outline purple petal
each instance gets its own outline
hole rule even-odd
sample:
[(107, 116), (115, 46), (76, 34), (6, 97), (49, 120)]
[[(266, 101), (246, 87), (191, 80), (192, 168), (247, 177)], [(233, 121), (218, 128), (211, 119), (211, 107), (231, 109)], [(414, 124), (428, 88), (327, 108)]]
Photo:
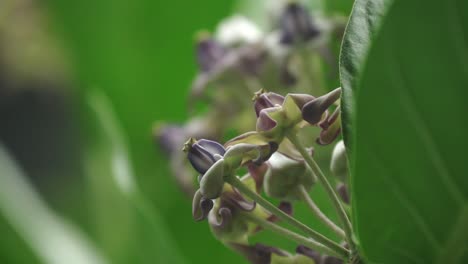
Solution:
[(350, 202), (350, 198), (348, 189), (346, 185), (342, 183), (339, 183), (336, 188), (338, 194), (344, 203), (349, 204)]
[(201, 221), (205, 219), (208, 215), (208, 214), (213, 207), (213, 201), (210, 199), (205, 199), (202, 195), (199, 189), (197, 191), (194, 196), (192, 206), (192, 215), (196, 222), (197, 221)]
[(249, 163), (247, 166), (250, 176), (253, 178), (256, 184), (256, 189), (257, 193), (260, 193), (263, 183), (264, 176), (268, 168), (268, 163), (263, 163), (259, 165), (258, 165), (254, 163)]
[(200, 145), (202, 147), (212, 154), (212, 155), (217, 154), (218, 154), (222, 156), (224, 155), (226, 150), (225, 149), (221, 144), (215, 141), (204, 139), (200, 139), (196, 144)]
[[(211, 224), (214, 228), (223, 229), (227, 226), (232, 222), (232, 213), (230, 209), (226, 207), (222, 207), (218, 210), (217, 215), (218, 213), (217, 217), (210, 218), (210, 226)], [(219, 216), (219, 220), (218, 218)]]
[(196, 171), (197, 170), (200, 174), (205, 174), (208, 170), (216, 161), (214, 154), (224, 155), (225, 151), (224, 147), (220, 144), (214, 141), (202, 139), (188, 147), (188, 159)]
[(262, 110), (259, 115), (258, 120), (257, 118), (256, 130), (260, 132), (267, 131), (268, 131), (276, 127), (277, 123), (275, 120), (274, 120), (269, 116), (267, 111), (263, 110)]
[(271, 92), (265, 92), (263, 89), (255, 93), (253, 100), (255, 101), (254, 103), (254, 107), (256, 114), (257, 118), (258, 117), (261, 111), (261, 110), (273, 107), (277, 105), (281, 105), (284, 101), (284, 97), (278, 94)]
[(255, 201), (249, 202), (251, 201), (248, 201), (242, 196), (238, 190), (234, 188), (234, 192), (230, 193), (223, 197), (227, 203), (243, 211), (247, 211), (249, 212), (254, 210), (256, 206), (256, 205)]

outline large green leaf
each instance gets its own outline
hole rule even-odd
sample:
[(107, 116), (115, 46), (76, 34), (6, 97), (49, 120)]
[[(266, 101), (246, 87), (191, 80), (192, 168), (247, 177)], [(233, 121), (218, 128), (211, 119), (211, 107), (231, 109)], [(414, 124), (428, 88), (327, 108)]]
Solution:
[(468, 182), (465, 151), (468, 147), (466, 136), (468, 132), (468, 105), (465, 101), (468, 93), (468, 1), (363, 1), (357, 0), (355, 5), (342, 48), (341, 66), (344, 112), (345, 137), (351, 155), (353, 208), (354, 223), (362, 252), (371, 261), (386, 263), (468, 263)]

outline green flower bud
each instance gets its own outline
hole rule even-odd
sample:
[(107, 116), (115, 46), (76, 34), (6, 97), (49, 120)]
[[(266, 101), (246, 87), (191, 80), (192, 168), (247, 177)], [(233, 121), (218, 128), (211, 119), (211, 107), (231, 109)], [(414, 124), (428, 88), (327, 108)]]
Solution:
[(197, 190), (194, 195), (192, 205), (192, 215), (196, 222), (197, 221), (201, 221), (205, 219), (208, 215), (210, 211), (213, 207), (213, 202), (211, 199), (207, 199), (203, 197), (200, 190)]
[(330, 167), (332, 173), (340, 180), (344, 182), (347, 180), (348, 174), (348, 163), (347, 159), (346, 150), (344, 143), (341, 139), (335, 146), (332, 155)]
[(270, 160), (269, 164), (269, 168), (265, 175), (264, 184), (265, 192), (271, 197), (289, 201), (299, 200), (300, 196), (298, 193), (298, 186), (303, 185), (308, 191), (315, 182), (315, 178), (311, 170), (304, 161), (293, 160), (283, 155), (275, 153)]
[(224, 172), (224, 159), (220, 159), (214, 163), (203, 176), (200, 181), (200, 190), (203, 196), (208, 199), (213, 199), (219, 197), (223, 189), (225, 173)]
[[(262, 207), (256, 206), (254, 202), (247, 201), (237, 190), (233, 189), (230, 185), (226, 184), (220, 197), (216, 200), (213, 208), (208, 215), (208, 220), (211, 229), (216, 238), (225, 243), (237, 243), (247, 245), (249, 236), (255, 233), (260, 227), (256, 224), (252, 223), (249, 219), (245, 217), (245, 214), (254, 214), (258, 217), (266, 219), (271, 216)], [(241, 179), (243, 183), (253, 190), (255, 190), (255, 182), (253, 178), (249, 176), (246, 176)]]

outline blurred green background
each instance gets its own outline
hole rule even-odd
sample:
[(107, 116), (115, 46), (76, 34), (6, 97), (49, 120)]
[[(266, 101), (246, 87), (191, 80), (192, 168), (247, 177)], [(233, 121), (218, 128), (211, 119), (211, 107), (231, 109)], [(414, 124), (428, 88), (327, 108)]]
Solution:
[[(31, 181), (46, 204), (61, 217), (79, 227), (98, 250), (112, 263), (220, 263), (240, 263), (244, 261), (240, 256), (230, 251), (212, 237), (207, 224), (194, 222), (191, 215), (191, 201), (177, 187), (169, 172), (167, 160), (155, 146), (152, 137), (152, 126), (158, 119), (182, 122), (186, 119), (186, 98), (189, 86), (196, 71), (193, 34), (200, 29), (213, 30), (221, 19), (231, 14), (237, 5), (234, 1), (203, 0), (199, 1), (123, 1), (100, 0), (64, 1), (3, 0), (0, 5), (0, 141), (8, 152), (0, 165), (6, 168), (14, 162), (23, 169), (24, 177)], [(11, 216), (4, 212), (0, 217), (0, 263), (35, 263), (45, 259), (23, 236), (29, 232), (11, 224)], [(112, 163), (120, 159), (124, 161), (127, 183), (119, 182)], [(28, 200), (16, 203), (4, 192), (3, 207), (13, 204), (21, 211), (20, 206), (29, 204)], [(46, 245), (55, 237), (50, 234), (33, 243)], [(32, 226), (42, 227), (40, 219), (30, 214)], [(139, 189), (126, 190), (133, 180)], [(272, 241), (281, 245), (286, 243), (277, 238)], [(21, 188), (12, 190), (22, 197)]]

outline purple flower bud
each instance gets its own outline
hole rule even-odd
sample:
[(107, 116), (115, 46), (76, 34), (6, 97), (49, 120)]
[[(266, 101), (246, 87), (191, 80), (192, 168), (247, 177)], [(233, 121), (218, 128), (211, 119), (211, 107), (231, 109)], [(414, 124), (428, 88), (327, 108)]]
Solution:
[(259, 132), (264, 132), (273, 130), (277, 125), (278, 123), (271, 115), (275, 113), (277, 113), (282, 110), (281, 106), (278, 106), (274, 107), (266, 108), (260, 111), (257, 121), (256, 126), (256, 130)]
[(349, 192), (347, 186), (343, 183), (338, 183), (337, 187), (336, 188), (338, 194), (344, 203), (348, 204), (350, 203), (350, 199)]
[(312, 125), (315, 125), (321, 121), (323, 116), (331, 105), (340, 98), (341, 92), (341, 87), (334, 90), (307, 103), (302, 107), (302, 115), (303, 119)]
[(263, 163), (259, 165), (258, 165), (254, 163), (249, 163), (247, 167), (250, 175), (254, 180), (256, 185), (256, 189), (257, 193), (260, 193), (262, 189), (263, 186), (264, 176), (268, 168), (268, 167), (267, 163)]
[(226, 53), (226, 50), (222, 47), (220, 43), (217, 42), (213, 39), (209, 37), (207, 33), (201, 32), (199, 38), (199, 39), (196, 45), (196, 54), (197, 62), (199, 66), (202, 71), (207, 72), (212, 71)]
[(296, 253), (307, 256), (308, 257), (314, 260), (316, 264), (320, 264), (321, 262), (321, 256), (318, 252), (311, 249), (303, 245), (299, 245), (296, 249)]
[[(286, 201), (282, 201), (277, 207), (282, 211), (287, 214), (291, 216), (293, 215), (293, 207), (292, 203)], [(271, 215), (267, 220), (271, 222), (276, 222), (280, 220), (276, 215)]]
[(330, 117), (327, 117), (327, 119), (320, 123), (320, 128), (321, 126), (322, 130), (319, 137), (316, 142), (320, 145), (327, 145), (333, 142), (339, 135), (341, 131), (341, 122), (340, 107), (337, 107), (333, 113)]
[(313, 38), (317, 37), (320, 33), (319, 29), (314, 25), (311, 17), (305, 7), (295, 2), (291, 2), (286, 6), (280, 19), (281, 34), (282, 33), (280, 41), (282, 44), (289, 45), (299, 42), (305, 42)]
[(225, 150), (222, 145), (214, 141), (203, 139), (197, 141), (192, 138), (186, 142), (184, 146), (184, 151), (188, 152), (188, 158), (194, 169), (200, 173), (205, 174), (212, 165), (221, 157), (225, 154)]
[(276, 93), (270, 92), (266, 92), (263, 89), (257, 92), (256, 92), (253, 98), (254, 103), (254, 107), (256, 114), (257, 117), (259, 117), (261, 110), (268, 108), (274, 107), (278, 105), (282, 105), (284, 101), (285, 98), (283, 96)]
[(272, 255), (273, 254), (280, 256), (287, 256), (287, 254), (281, 250), (277, 248), (264, 245), (259, 243), (252, 246), (248, 245), (236, 244), (232, 243), (230, 246), (244, 255), (251, 263), (256, 264), (270, 264)]
[(180, 151), (180, 148), (185, 139), (185, 131), (183, 127), (175, 125), (166, 125), (158, 124), (154, 131), (154, 135), (155, 139), (160, 146), (163, 151), (167, 156), (171, 156), (175, 152), (178, 147)]

